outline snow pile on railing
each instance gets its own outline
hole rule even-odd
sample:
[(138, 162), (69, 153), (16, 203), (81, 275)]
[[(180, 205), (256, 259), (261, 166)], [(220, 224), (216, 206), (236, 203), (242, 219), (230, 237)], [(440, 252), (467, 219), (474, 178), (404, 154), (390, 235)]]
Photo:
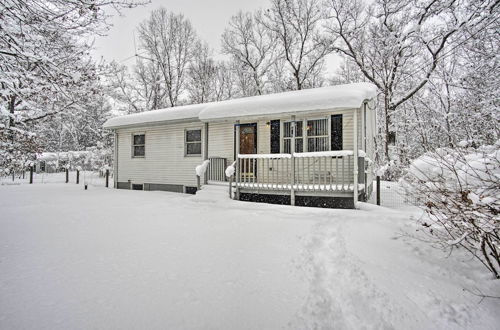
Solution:
[(233, 162), (231, 165), (226, 168), (225, 173), (226, 177), (230, 178), (231, 177), (235, 174), (235, 166), (236, 162)]
[(304, 158), (323, 157), (336, 157), (351, 156), (355, 153), (351, 150), (339, 150), (337, 151), (330, 151), (312, 152), (294, 153), (294, 157), (297, 158)]
[[(337, 151), (332, 151), (310, 152), (295, 153), (292, 155), (296, 158), (303, 158), (326, 157), (336, 157), (353, 156), (354, 152), (351, 150), (341, 150)], [(291, 158), (291, 154), (239, 154), (237, 158), (244, 159), (268, 159), (287, 158)], [(358, 150), (358, 157), (366, 157), (366, 153), (362, 150)]]
[(204, 176), (205, 173), (207, 169), (210, 162), (209, 160), (205, 160), (202, 164), (197, 166), (195, 169), (196, 175), (200, 177)]
[(289, 154), (240, 154), (239, 153), (238, 158), (243, 159), (264, 159), (287, 158), (291, 158), (291, 155)]

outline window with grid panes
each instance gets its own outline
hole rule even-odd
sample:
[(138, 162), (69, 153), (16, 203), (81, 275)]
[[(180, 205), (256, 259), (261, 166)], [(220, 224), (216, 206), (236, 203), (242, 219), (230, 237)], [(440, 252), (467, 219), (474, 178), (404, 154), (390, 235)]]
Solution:
[(132, 153), (133, 157), (144, 157), (145, 155), (145, 134), (141, 133), (142, 134), (133, 134), (133, 138)]
[[(283, 122), (283, 153), (291, 153), (291, 149), (292, 131), (292, 122)], [(303, 121), (296, 121), (295, 147), (295, 152), (303, 152)]]
[(186, 149), (186, 155), (201, 155), (202, 146), (201, 137), (201, 130), (199, 129), (196, 129), (192, 130), (186, 130), (185, 145), (186, 143), (185, 151)]
[(314, 120), (307, 120), (307, 151), (310, 152), (329, 151), (329, 136), (328, 119), (316, 119)]

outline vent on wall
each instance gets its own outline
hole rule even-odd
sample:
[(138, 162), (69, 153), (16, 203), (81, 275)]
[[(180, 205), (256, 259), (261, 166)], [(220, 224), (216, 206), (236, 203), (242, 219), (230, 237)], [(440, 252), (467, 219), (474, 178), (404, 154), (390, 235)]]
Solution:
[(132, 184), (132, 190), (143, 190), (143, 184)]

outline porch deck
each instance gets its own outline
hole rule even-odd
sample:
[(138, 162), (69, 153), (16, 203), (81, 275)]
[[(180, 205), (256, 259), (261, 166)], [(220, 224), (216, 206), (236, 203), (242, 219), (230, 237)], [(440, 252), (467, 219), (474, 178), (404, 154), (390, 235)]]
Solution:
[(355, 156), (353, 150), (284, 154), (238, 154), (237, 161), (233, 164), (234, 174), (231, 178), (231, 189), (235, 190), (236, 199), (241, 194), (280, 195), (291, 196), (292, 200), (294, 196), (331, 197), (354, 198), (354, 194), (364, 194), (369, 187), (365, 187), (365, 182), (370, 182), (367, 178), (371, 162), (365, 155), (363, 151), (358, 152), (357, 162), (355, 165)]

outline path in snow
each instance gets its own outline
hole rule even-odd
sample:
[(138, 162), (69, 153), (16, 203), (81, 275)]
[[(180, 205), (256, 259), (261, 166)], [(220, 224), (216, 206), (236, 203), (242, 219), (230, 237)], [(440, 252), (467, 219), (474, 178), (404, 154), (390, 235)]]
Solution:
[(331, 210), (247, 203), (228, 200), (225, 187), (208, 187), (195, 196), (161, 192), (125, 191), (91, 187), (87, 192), (75, 185), (47, 184), (40, 185), (0, 186), (0, 328), (49, 329), (126, 328), (226, 329), (374, 329), (471, 328), (494, 329), (500, 320), (496, 312), (500, 307), (497, 301), (485, 300), (478, 305), (479, 298), (462, 291), (464, 287), (500, 294), (498, 286), (478, 265), (459, 255), (448, 258), (418, 241), (399, 235), (400, 230), (415, 232), (415, 227), (408, 219), (411, 214), (362, 204), (362, 210)]

